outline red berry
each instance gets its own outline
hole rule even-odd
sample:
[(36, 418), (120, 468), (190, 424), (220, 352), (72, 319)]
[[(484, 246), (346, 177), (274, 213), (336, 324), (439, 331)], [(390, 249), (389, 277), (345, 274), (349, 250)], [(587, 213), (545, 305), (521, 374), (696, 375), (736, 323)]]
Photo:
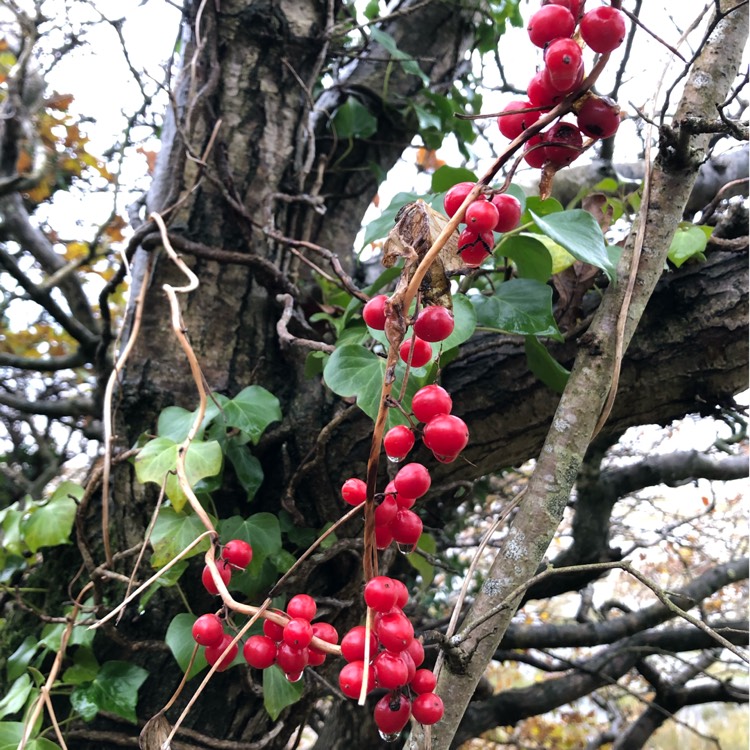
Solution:
[(224, 634), (223, 625), (220, 619), (214, 614), (204, 614), (197, 618), (192, 627), (192, 634), (193, 638), (199, 645), (207, 647), (218, 646), (222, 641)]
[(431, 484), (430, 473), (424, 465), (417, 463), (410, 463), (403, 466), (397, 473), (393, 481), (397, 492), (409, 498), (418, 498), (424, 495), (429, 489)]
[(391, 495), (386, 495), (381, 503), (376, 507), (374, 515), (376, 527), (387, 527), (395, 517), (399, 509), (395, 496)]
[(310, 621), (314, 618), (317, 611), (317, 606), (314, 599), (310, 596), (306, 594), (299, 594), (292, 597), (287, 604), (287, 613), (290, 618), (300, 618)]
[(493, 196), (492, 201), (498, 210), (499, 217), (493, 231), (502, 232), (507, 232), (512, 230), (518, 225), (522, 213), (522, 209), (520, 201), (512, 195), (508, 193), (503, 193)]
[(277, 644), (271, 639), (266, 636), (260, 635), (253, 635), (248, 638), (243, 647), (243, 656), (246, 662), (252, 667), (259, 669), (265, 669), (274, 664), (276, 658), (277, 648)]
[(268, 619), (264, 619), (263, 626), (263, 633), (272, 640), (277, 643), (281, 642), (283, 638), (283, 627)]
[(388, 737), (398, 734), (405, 726), (409, 719), (411, 712), (411, 704), (409, 699), (402, 693), (389, 693), (381, 698), (377, 703), (374, 710), (374, 720), (378, 728), (382, 734)]
[(286, 679), (291, 683), (295, 683), (302, 679), (303, 673), (302, 671), (296, 671), (298, 672), (285, 673)]
[(415, 673), (414, 677), (409, 684), (411, 688), (415, 693), (419, 694), (432, 692), (435, 688), (437, 683), (437, 679), (433, 672), (427, 669), (418, 669)]
[(526, 143), (524, 149), (524, 159), (530, 167), (538, 169), (542, 168), (546, 160), (546, 150), (544, 147), (544, 140), (542, 134), (537, 134), (529, 139)]
[(460, 233), (458, 241), (458, 248), (462, 262), (468, 267), (472, 268), (480, 266), (483, 261), (490, 255), (494, 247), (494, 236), (491, 231), (485, 232), (478, 234), (473, 229), (466, 228)]
[(452, 408), (452, 399), (446, 390), (437, 384), (433, 384), (421, 387), (415, 394), (412, 400), (412, 411), (415, 417), (421, 422), (428, 422), (431, 418), (437, 414), (449, 414)]
[(385, 494), (393, 497), (397, 505), (397, 509), (409, 509), (415, 504), (416, 498), (407, 496), (398, 492), (393, 481), (388, 483), (385, 489)]
[(356, 478), (350, 478), (345, 481), (341, 489), (341, 495), (343, 500), (350, 505), (355, 506), (365, 502), (367, 493), (367, 485), (363, 480)]
[(577, 120), (578, 126), (583, 133), (589, 137), (603, 139), (608, 138), (615, 134), (620, 124), (620, 110), (616, 103), (610, 99), (591, 96), (585, 100), (578, 111)]
[[(358, 699), (361, 692), (364, 675), (364, 661), (358, 660), (346, 664), (341, 670), (339, 674), (339, 685), (342, 692), (349, 698)], [(376, 681), (375, 671), (372, 666), (368, 666), (368, 683), (367, 690), (368, 694), (375, 687)]]
[(412, 704), (412, 714), (415, 720), (424, 725), (432, 725), (439, 721), (444, 715), (444, 706), (442, 701), (439, 696), (431, 692), (427, 692), (416, 697)]
[(378, 687), (393, 690), (401, 687), (407, 684), (408, 680), (408, 667), (398, 654), (395, 654), (388, 651), (382, 651), (374, 658), (373, 663)]
[(565, 122), (556, 122), (549, 130), (544, 133), (544, 142), (552, 145), (544, 145), (545, 158), (558, 168), (569, 165), (580, 155), (583, 140), (580, 131), (575, 125)]
[[(512, 141), (521, 134), (524, 130), (532, 125), (538, 120), (541, 114), (540, 110), (534, 110), (529, 112), (523, 111), (518, 112), (515, 114), (502, 114), (498, 116), (497, 123), (501, 134)], [(502, 112), (513, 112), (518, 110), (526, 110), (535, 106), (529, 101), (525, 100), (513, 100), (504, 107)]]
[(545, 52), (545, 62), (548, 79), (553, 88), (564, 93), (572, 91), (579, 77), (583, 63), (581, 49), (577, 43), (571, 39), (562, 38), (552, 41)]
[(399, 608), (403, 608), (408, 602), (409, 598), (409, 593), (407, 588), (405, 584), (401, 581), (397, 579), (392, 579), (397, 591), (397, 597), (396, 601), (395, 606)]
[(424, 649), (422, 642), (415, 638), (409, 645), (407, 649), (417, 667), (419, 667), (424, 661), (425, 656)]
[[(421, 367), (431, 361), (433, 354), (431, 344), (414, 335), (412, 338), (408, 338), (403, 341), (399, 348), (399, 354), (402, 361), (409, 362), (409, 356), (411, 352), (411, 367)], [(412, 341), (413, 343), (413, 352), (412, 349)]]
[(313, 636), (313, 631), (311, 623), (306, 619), (296, 617), (289, 620), (283, 629), (283, 638), (284, 642), (296, 648), (301, 649), (309, 646)]
[(410, 654), (408, 648), (398, 653), (399, 658), (403, 661), (407, 668), (407, 684), (411, 683), (416, 673), (416, 666), (413, 659)]
[(420, 537), (423, 530), (423, 523), (417, 514), (410, 510), (400, 510), (390, 525), (389, 528), (396, 543), (405, 547), (410, 547), (416, 545)]
[[(313, 635), (317, 638), (328, 643), (334, 644), (338, 643), (338, 633), (334, 626), (326, 622), (319, 622), (312, 625)], [(314, 654), (325, 653), (311, 646), (309, 650), (311, 655)]]
[[(212, 575), (211, 570), (207, 564), (202, 571), (202, 582), (204, 587), (209, 594), (216, 595), (220, 594), (217, 588)], [(227, 587), (231, 579), (232, 572), (230, 567), (226, 565), (220, 559), (216, 564), (219, 574), (225, 585)]]
[(415, 441), (414, 435), (411, 429), (404, 425), (396, 425), (387, 432), (383, 439), (383, 443), (386, 454), (392, 459), (401, 460), (408, 454), (414, 445)]
[(471, 203), (466, 210), (464, 220), (468, 228), (478, 234), (492, 231), (497, 221), (497, 210), (494, 204), (484, 198), (480, 198)]
[(229, 645), (233, 640), (233, 635), (225, 634), (220, 644), (216, 646), (205, 648), (204, 655), (210, 666), (217, 664), (216, 671), (222, 672), (229, 667), (239, 651), (238, 645), (236, 643), (230, 647)]
[(308, 648), (296, 648), (283, 641), (278, 645), (276, 658), (276, 662), (285, 673), (294, 673), (302, 671), (308, 663)]
[(251, 545), (243, 540), (235, 539), (227, 542), (222, 551), (221, 557), (230, 565), (236, 568), (244, 570), (251, 562), (253, 553)]
[(559, 5), (547, 5), (538, 10), (530, 19), (527, 29), (531, 43), (538, 47), (543, 48), (550, 42), (559, 37), (571, 37), (577, 24), (569, 9)]
[(434, 416), (426, 425), (423, 432), (423, 441), (426, 447), (438, 455), (447, 456), (456, 456), (461, 452), (468, 442), (469, 434), (466, 424), (458, 416), (447, 414)]
[(393, 535), (388, 525), (375, 526), (375, 534), (376, 546), (378, 550), (384, 550), (389, 547), (393, 540)]
[[(366, 626), (355, 626), (346, 633), (342, 639), (341, 644), (341, 653), (344, 659), (349, 662), (364, 661)], [(370, 642), (369, 657), (371, 661), (377, 652), (378, 642), (375, 634), (371, 630), (370, 635)]]
[(376, 330), (384, 330), (386, 321), (385, 306), (388, 299), (387, 295), (381, 294), (370, 299), (365, 305), (362, 312), (363, 319), (368, 326)]
[(470, 191), (475, 187), (476, 183), (470, 182), (461, 182), (450, 188), (446, 194), (444, 200), (444, 209), (448, 217), (452, 217), (456, 212), (466, 198)]
[(369, 580), (366, 585), (364, 591), (364, 599), (367, 606), (377, 611), (382, 613), (390, 611), (394, 606), (398, 595), (398, 591), (391, 578), (384, 576), (376, 576)]
[(447, 339), (453, 331), (454, 327), (454, 320), (453, 315), (447, 308), (437, 305), (423, 308), (418, 315), (413, 326), (415, 334), (419, 337), (428, 342), (438, 342)]
[(316, 667), (322, 665), (326, 660), (326, 653), (315, 650), (308, 646), (308, 666)]
[(579, 17), (581, 9), (585, 0), (542, 0), (541, 6), (550, 4), (563, 6), (569, 10), (575, 19)]
[(620, 10), (611, 6), (600, 6), (585, 13), (580, 22), (580, 32), (583, 39), (589, 47), (596, 52), (604, 54), (612, 51), (618, 47), (624, 39), (626, 34), (626, 27), (624, 15)]
[(553, 87), (547, 76), (545, 75), (546, 71), (542, 69), (533, 76), (527, 87), (527, 92), (529, 99), (535, 106), (547, 108), (551, 108), (563, 100), (565, 95)]

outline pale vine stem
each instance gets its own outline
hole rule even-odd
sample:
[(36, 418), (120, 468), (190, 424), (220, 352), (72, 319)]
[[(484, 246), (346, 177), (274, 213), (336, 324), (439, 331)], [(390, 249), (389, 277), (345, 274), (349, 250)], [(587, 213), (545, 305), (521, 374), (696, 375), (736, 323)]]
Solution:
[[(26, 719), (23, 734), (17, 750), (24, 750), (30, 739), (37, 721), (45, 704), (50, 710), (50, 716), (58, 738), (60, 737), (60, 731), (49, 701), (49, 695), (62, 665), (67, 646), (81, 608), (83, 598), (94, 585), (90, 580), (82, 589), (75, 601), (71, 612), (68, 616), (68, 621), (65, 629), (62, 634), (60, 644), (53, 663), (44, 685), (39, 690), (39, 695)], [(66, 746), (61, 742), (62, 748)]]

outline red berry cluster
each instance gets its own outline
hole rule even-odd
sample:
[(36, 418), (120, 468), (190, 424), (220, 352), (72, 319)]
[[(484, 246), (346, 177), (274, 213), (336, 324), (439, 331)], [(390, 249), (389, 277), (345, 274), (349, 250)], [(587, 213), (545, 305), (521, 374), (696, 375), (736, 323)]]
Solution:
[[(512, 141), (537, 121), (542, 114), (561, 102), (565, 97), (579, 90), (585, 77), (582, 47), (573, 37), (577, 28), (580, 39), (596, 53), (607, 54), (619, 46), (625, 38), (626, 28), (623, 12), (611, 6), (601, 6), (583, 13), (584, 0), (545, 0), (540, 9), (531, 17), (527, 29), (531, 42), (544, 50), (544, 65), (527, 85), (527, 99), (515, 100), (508, 103), (498, 118), (499, 131)], [(547, 162), (557, 169), (568, 165), (579, 156), (583, 148), (583, 135), (596, 139), (612, 137), (620, 123), (619, 108), (612, 100), (586, 93), (575, 102), (576, 123), (559, 120), (547, 130), (531, 137), (525, 144), (525, 159), (530, 166), (540, 169)]]
[(364, 598), (369, 608), (375, 611), (374, 624), (369, 634), (369, 645), (366, 626), (356, 626), (346, 633), (341, 642), (341, 652), (347, 663), (339, 673), (339, 684), (342, 691), (348, 698), (359, 699), (365, 679), (367, 693), (379, 687), (389, 692), (377, 702), (374, 711), (374, 719), (381, 733), (387, 737), (398, 734), (412, 716), (421, 723), (427, 725), (436, 723), (443, 717), (443, 702), (433, 691), (437, 682), (431, 671), (419, 668), (424, 659), (424, 650), (420, 641), (414, 638), (413, 626), (402, 610), (408, 600), (408, 592), (403, 582), (384, 576), (376, 576), (365, 585)]
[[(499, 193), (491, 196), (481, 195), (469, 204), (465, 212), (463, 221), (466, 225), (459, 235), (458, 244), (459, 253), (462, 261), (467, 267), (478, 267), (491, 253), (495, 244), (494, 232), (509, 232), (518, 225), (521, 215), (521, 205), (517, 198), (507, 193)], [(453, 186), (446, 194), (444, 200), (444, 210), (449, 217), (453, 216), (476, 184), (472, 182), (462, 182)]]
[[(243, 540), (236, 539), (228, 541), (223, 547), (220, 558), (216, 565), (220, 576), (226, 586), (228, 586), (232, 576), (232, 570), (243, 570), (252, 562), (252, 546)], [(212, 595), (218, 595), (219, 593), (208, 565), (202, 571), (202, 582), (206, 590)]]

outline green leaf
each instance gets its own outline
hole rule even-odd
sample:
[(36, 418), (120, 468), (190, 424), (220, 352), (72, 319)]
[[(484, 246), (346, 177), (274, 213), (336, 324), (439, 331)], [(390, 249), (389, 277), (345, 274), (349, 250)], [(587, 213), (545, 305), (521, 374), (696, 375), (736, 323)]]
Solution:
[(415, 59), (398, 48), (394, 38), (389, 34), (371, 25), (370, 30), (371, 39), (380, 44), (394, 59), (399, 61), (404, 71), (420, 78), (425, 85), (430, 85), (431, 82), (429, 78), (421, 69)]
[(277, 664), (263, 671), (263, 689), (264, 707), (274, 722), (285, 708), (297, 702), (301, 697), (303, 690), (303, 680), (291, 684)]
[(560, 339), (561, 335), (552, 314), (552, 288), (540, 282), (532, 279), (514, 279), (501, 284), (494, 296), (487, 297), (480, 295), (475, 295), (470, 298), (475, 307), (477, 318), (477, 325), (485, 329), (517, 334), (547, 336)]
[[(153, 529), (151, 537), (151, 544), (154, 551), (150, 560), (153, 567), (157, 569), (162, 567), (188, 546), (193, 541), (206, 530), (203, 524), (195, 514), (183, 514), (171, 508), (163, 508), (160, 512)], [(208, 537), (192, 549), (183, 559), (189, 558), (207, 551), (210, 543)]]
[(249, 543), (253, 549), (253, 559), (248, 569), (250, 574), (261, 565), (265, 558), (279, 553), (282, 548), (281, 532), (278, 517), (270, 513), (265, 512), (252, 515), (247, 518), (239, 516), (234, 516), (223, 521), (219, 525), (220, 538), (224, 541), (231, 539), (240, 539)]
[(263, 468), (260, 462), (250, 451), (247, 446), (241, 445), (232, 439), (228, 441), (225, 450), (226, 458), (231, 462), (240, 483), (247, 493), (247, 502), (252, 501), (264, 478)]
[[(0, 722), (0, 750), (17, 750), (24, 735), (25, 725), (23, 722)], [(58, 745), (44, 738), (36, 738), (27, 743), (26, 750), (61, 750)]]
[(261, 386), (253, 385), (245, 388), (227, 403), (224, 407), (224, 415), (228, 426), (236, 428), (249, 435), (253, 443), (257, 444), (265, 429), (273, 422), (281, 421), (282, 415), (278, 398)]
[(544, 384), (560, 394), (564, 391), (570, 372), (554, 359), (543, 344), (534, 336), (527, 336), (525, 340), (525, 350), (530, 369)]
[(377, 18), (380, 12), (380, 4), (379, 0), (369, 0), (369, 1), (363, 12), (364, 16), (371, 21), (375, 18)]
[[(192, 636), (192, 626), (198, 617), (189, 613), (180, 613), (173, 618), (168, 627), (165, 637), (165, 641), (183, 673), (187, 670), (196, 644)], [(199, 648), (187, 679), (191, 679), (205, 669), (208, 665), (204, 655), (204, 649)]]
[(359, 345), (344, 345), (336, 349), (328, 360), (323, 373), (325, 383), (336, 394), (343, 397), (356, 397), (357, 405), (374, 421), (378, 411), (383, 380), (385, 373), (385, 360)]
[(23, 674), (16, 679), (0, 702), (0, 718), (13, 714), (21, 710), (24, 706), (33, 688), (33, 684), (30, 675)]
[(681, 222), (672, 240), (668, 253), (668, 259), (678, 268), (688, 260), (694, 257), (704, 259), (703, 254), (714, 227), (692, 225), (687, 222)]
[(590, 213), (581, 209), (574, 209), (542, 217), (532, 211), (531, 216), (541, 231), (563, 247), (579, 260), (601, 268), (612, 282), (616, 277), (616, 259), (613, 252), (609, 250), (600, 227)]
[(456, 184), (463, 182), (477, 182), (478, 178), (473, 171), (462, 167), (453, 167), (448, 165), (444, 165), (437, 169), (432, 176), (431, 186), (430, 190), (434, 193), (444, 193)]
[(514, 261), (520, 278), (534, 279), (543, 283), (547, 282), (552, 274), (553, 263), (550, 253), (544, 243), (532, 235), (528, 234), (516, 234), (507, 236), (507, 240), (502, 241), (497, 252), (510, 258)]
[(75, 517), (77, 506), (76, 500), (80, 500), (83, 495), (83, 488), (72, 482), (65, 481), (60, 485), (46, 504), (34, 507), (28, 518), (22, 521), (21, 528), (25, 541), (32, 553), (43, 547), (50, 547), (69, 543)]
[(526, 198), (526, 208), (521, 218), (520, 223), (525, 224), (534, 220), (532, 215), (545, 216), (563, 211), (563, 206), (557, 199), (553, 198), (542, 199), (536, 196), (530, 196)]
[(117, 715), (133, 723), (137, 723), (137, 717), (135, 712), (138, 690), (148, 676), (148, 671), (132, 663), (119, 661), (109, 661), (102, 666), (93, 682), (86, 686), (76, 687), (71, 695), (71, 703), (87, 722), (92, 720), (99, 711), (106, 711)]
[[(159, 415), (157, 423), (157, 436), (167, 438), (179, 444), (185, 440), (195, 420), (197, 414), (196, 410), (191, 412), (176, 406), (169, 406), (162, 410)], [(202, 439), (202, 434), (206, 424), (205, 414), (203, 422), (196, 436), (198, 439)]]
[(402, 207), (417, 200), (421, 196), (414, 193), (404, 192), (400, 192), (393, 197), (388, 207), (384, 209), (380, 216), (372, 221), (366, 226), (364, 236), (363, 247), (365, 247), (375, 240), (386, 237), (394, 226), (397, 214)]
[[(420, 587), (423, 590), (427, 590), (432, 584), (434, 577), (434, 565), (415, 551), (405, 557), (420, 575), (422, 579)], [(435, 554), (437, 547), (435, 538), (427, 532), (423, 532), (417, 544), (417, 548), (422, 550), (429, 554)]]
[(378, 121), (355, 97), (350, 96), (337, 110), (332, 121), (332, 125), (338, 138), (345, 139), (355, 138), (360, 139), (367, 139), (377, 131)]
[(83, 647), (76, 650), (73, 665), (66, 669), (63, 675), (63, 682), (72, 685), (80, 685), (94, 680), (100, 668), (99, 664), (91, 649)]
[(6, 670), (8, 681), (12, 681), (24, 673), (29, 665), (40, 645), (34, 636), (29, 635), (24, 640), (8, 658), (6, 666)]

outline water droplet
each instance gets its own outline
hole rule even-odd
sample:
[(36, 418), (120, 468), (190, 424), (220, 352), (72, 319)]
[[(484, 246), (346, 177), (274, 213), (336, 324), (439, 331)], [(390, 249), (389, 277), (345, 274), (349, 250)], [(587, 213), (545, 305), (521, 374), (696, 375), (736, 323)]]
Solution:
[(397, 548), (400, 553), (406, 555), (413, 553), (417, 545), (413, 544), (405, 545), (406, 544), (397, 543)]
[(295, 673), (286, 673), (287, 680), (291, 683), (295, 683), (301, 680), (303, 676), (303, 672), (299, 672)]
[(403, 460), (403, 457), (393, 456), (387, 455), (388, 460), (393, 463), (398, 463)]
[(386, 742), (392, 743), (397, 741), (399, 739), (401, 732), (387, 734), (380, 730), (378, 730), (380, 737)]

